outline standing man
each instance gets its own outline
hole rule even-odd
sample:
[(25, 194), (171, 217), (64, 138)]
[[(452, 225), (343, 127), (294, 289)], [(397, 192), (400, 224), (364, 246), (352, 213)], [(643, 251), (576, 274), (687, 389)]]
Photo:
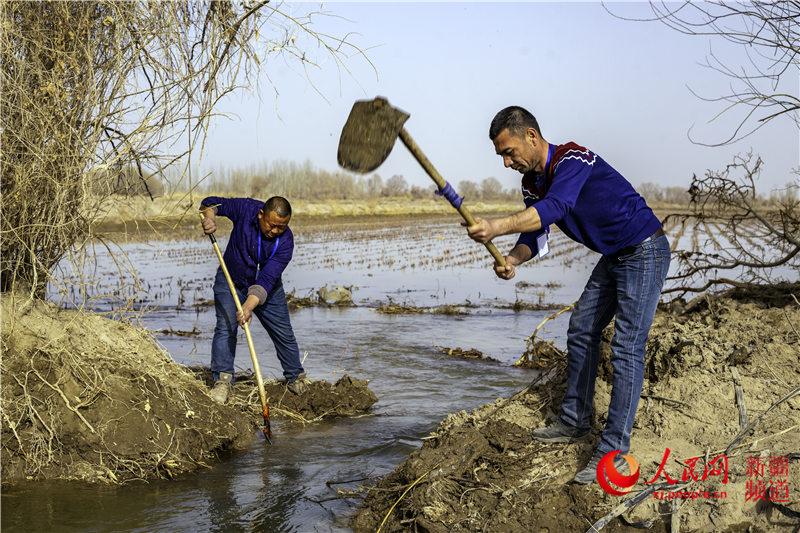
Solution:
[[(500, 110), (491, 123), (489, 135), (504, 164), (522, 174), (522, 191), (526, 209), (510, 216), (492, 220), (476, 219), (476, 225), (466, 228), (470, 237), (483, 244), (500, 235), (521, 233), (516, 244), (506, 257), (507, 266), (495, 266), (495, 275), (507, 281), (515, 276), (515, 267), (535, 256), (546, 254), (549, 226), (554, 223), (570, 238), (602, 254), (579, 299), (570, 319), (567, 344), (567, 388), (559, 417), (551, 425), (532, 431), (532, 438), (545, 443), (569, 443), (589, 437), (593, 396), (603, 328), (615, 317), (615, 334), (612, 344), (613, 383), (607, 421), (599, 443), (586, 467), (577, 473), (573, 481), (584, 485), (595, 481), (597, 464), (606, 453), (617, 450), (627, 454), (630, 446), (630, 436), (643, 384), (645, 345), (670, 262), (670, 249), (659, 220), (627, 180), (595, 153), (574, 143), (551, 145), (543, 137), (535, 117), (525, 109), (514, 106)], [(619, 454), (614, 461), (618, 469), (627, 462)]]
[(225, 216), (234, 223), (223, 257), (241, 302), (242, 311), (238, 312), (222, 268), (217, 269), (214, 286), (216, 325), (212, 342), (211, 367), (214, 383), (210, 396), (219, 403), (226, 403), (234, 382), (234, 362), (238, 326), (249, 322), (254, 314), (259, 319), (274, 344), (288, 389), (295, 394), (301, 393), (302, 382), (298, 381), (304, 371), (299, 358), (299, 351), (290, 320), (287, 302), (280, 276), (292, 258), (294, 243), (292, 231), (288, 226), (292, 213), (290, 203), (283, 197), (275, 196), (264, 202), (249, 198), (226, 198), (211, 196), (202, 200), (201, 207), (204, 217), (202, 225), (206, 235), (216, 232), (216, 216)]

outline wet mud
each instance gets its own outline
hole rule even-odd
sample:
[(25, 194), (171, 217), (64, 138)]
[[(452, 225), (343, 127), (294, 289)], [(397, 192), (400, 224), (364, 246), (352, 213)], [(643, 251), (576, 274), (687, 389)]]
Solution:
[(347, 307), (354, 306), (352, 291), (352, 287), (333, 286), (329, 287), (326, 285), (314, 291), (310, 291), (307, 296), (297, 296), (294, 289), (286, 294), (288, 306), (292, 310), (309, 307)]
[(147, 332), (97, 315), (61, 310), (49, 303), (36, 301), (27, 309), (20, 309), (19, 300), (3, 294), (2, 305), (2, 479), (4, 484), (26, 479), (73, 479), (118, 483), (132, 480), (174, 476), (204, 467), (222, 451), (245, 445), (252, 432), (252, 423), (238, 416), (235, 407), (214, 405), (203, 385), (190, 373), (172, 361)]
[(391, 301), (388, 303), (379, 302), (374, 311), (385, 314), (428, 314), (451, 315), (466, 315), (470, 314), (470, 309), (476, 306), (468, 304), (460, 305), (456, 305), (448, 304), (430, 307), (409, 305), (405, 304), (397, 304)]
[(440, 352), (446, 355), (459, 358), (480, 360), (493, 362), (496, 363), (503, 363), (497, 359), (484, 355), (483, 352), (473, 348), (464, 350), (460, 347), (452, 348), (445, 347), (440, 349)]
[[(348, 375), (342, 375), (334, 384), (322, 379), (314, 380), (306, 378), (301, 379), (301, 388), (298, 394), (290, 392), (284, 383), (276, 380), (265, 380), (264, 386), (271, 418), (303, 423), (316, 422), (324, 419), (345, 416), (356, 416), (366, 414), (379, 399), (368, 387), (369, 380), (361, 380)], [(228, 404), (234, 406), (242, 412), (243, 416), (253, 416), (254, 423), (262, 424), (260, 400), (258, 396), (257, 382), (253, 373), (249, 371), (237, 375)], [(199, 376), (208, 388), (212, 386), (211, 370), (207, 367), (192, 367), (191, 370)]]
[[(2, 294), (2, 441), (0, 452), (3, 485), (25, 480), (64, 479), (118, 484), (138, 480), (173, 477), (211, 466), (225, 452), (249, 445), (263, 423), (254, 378), (244, 375), (234, 389), (234, 398), (225, 405), (217, 404), (208, 396), (210, 372), (197, 372), (174, 362), (147, 331), (127, 323), (84, 312), (59, 309), (55, 304)], [(304, 391), (297, 395), (289, 393), (284, 385), (273, 381), (266, 384), (272, 417), (306, 424), (326, 417), (364, 414), (377, 399), (365, 382), (345, 375), (334, 384), (319, 380), (304, 380)]]
[[(315, 307), (355, 307), (364, 306), (372, 308), (378, 313), (395, 315), (408, 314), (461, 315), (469, 315), (480, 307), (485, 308), (508, 309), (515, 312), (557, 310), (563, 309), (567, 304), (548, 302), (544, 302), (544, 292), (539, 298), (538, 303), (527, 302), (518, 298), (513, 302), (496, 301), (480, 306), (467, 300), (461, 303), (443, 304), (432, 306), (421, 306), (408, 303), (397, 303), (389, 296), (386, 301), (375, 301), (366, 299), (356, 302), (353, 298), (353, 287), (330, 287), (324, 286), (319, 289), (310, 291), (304, 296), (297, 296), (294, 289), (287, 294), (287, 302), (290, 310)], [(195, 306), (213, 305), (213, 301), (206, 301), (195, 302)], [(173, 332), (166, 330), (162, 333), (180, 335), (184, 332)]]
[[(571, 483), (572, 476), (585, 465), (599, 440), (609, 402), (612, 379), (609, 343), (613, 330), (607, 329), (596, 387), (591, 436), (587, 441), (571, 444), (544, 444), (533, 441), (529, 431), (555, 420), (565, 388), (565, 357), (549, 353), (545, 372), (524, 390), (473, 410), (448, 415), (415, 453), (371, 488), (350, 524), (354, 531), (503, 532), (532, 531), (637, 531), (644, 527), (651, 531), (796, 531), (800, 525), (800, 388), (800, 307), (798, 286), (787, 286), (781, 295), (749, 291), (676, 303), (671, 309), (659, 309), (647, 345), (646, 375), (629, 454), (639, 463), (640, 477), (630, 492), (622, 496), (606, 493), (597, 482), (586, 486)], [(713, 461), (722, 455), (727, 459), (727, 480)]]

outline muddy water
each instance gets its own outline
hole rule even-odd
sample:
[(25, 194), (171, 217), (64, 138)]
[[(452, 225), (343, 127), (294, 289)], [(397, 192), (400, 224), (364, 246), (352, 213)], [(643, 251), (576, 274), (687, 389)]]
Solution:
[[(588, 274), (590, 257), (564, 255), (546, 260), (537, 267), (522, 269), (513, 282), (502, 282), (493, 276), (485, 249), (466, 240), (453, 224), (435, 222), (383, 228), (317, 228), (297, 229), (297, 255), (283, 278), (287, 289), (302, 297), (327, 284), (351, 286), (356, 306), (340, 308), (313, 307), (294, 310), (292, 320), (309, 378), (334, 380), (344, 373), (368, 379), (379, 400), (370, 416), (335, 420), (304, 427), (275, 421), (272, 447), (257, 439), (247, 449), (234, 452), (212, 468), (184, 479), (122, 487), (108, 487), (53, 483), (18, 487), (2, 493), (2, 531), (348, 531), (347, 521), (360, 500), (350, 495), (399, 464), (448, 413), (473, 408), (521, 389), (536, 375), (532, 371), (509, 366), (526, 349), (524, 340), (550, 311), (514, 311), (504, 308), (516, 302), (570, 303), (577, 296)], [(152, 311), (141, 316), (141, 323), (156, 331), (195, 332), (189, 336), (166, 333), (157, 337), (179, 363), (208, 364), (214, 320), (211, 285), (217, 260), (205, 238), (151, 243), (128, 243), (122, 246), (133, 268), (125, 283), (132, 283), (136, 277), (149, 294), (137, 304)], [(94, 287), (92, 304), (99, 310), (112, 308), (122, 290), (111, 262), (99, 252), (98, 282)], [(461, 305), (466, 315), (418, 314), (381, 314), (375, 309), (381, 302), (430, 307), (445, 304)], [(252, 329), (264, 378), (279, 377), (281, 371), (266, 333), (257, 325)], [(465, 360), (441, 354), (441, 347), (473, 348), (501, 361)], [(567, 313), (547, 325), (546, 337), (564, 347)], [(237, 361), (241, 369), (251, 368), (244, 338), (240, 338)], [(74, 301), (78, 294), (65, 291), (66, 298)], [(500, 240), (498, 246), (503, 250), (511, 244)]]

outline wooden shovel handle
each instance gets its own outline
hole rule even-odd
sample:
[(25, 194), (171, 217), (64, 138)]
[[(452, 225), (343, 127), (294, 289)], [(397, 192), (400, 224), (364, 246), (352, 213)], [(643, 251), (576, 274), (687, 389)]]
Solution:
[[(440, 189), (444, 188), (446, 184), (445, 180), (438, 172), (413, 139), (403, 127), (399, 132), (399, 137), (412, 154)], [(495, 260), (497, 265), (502, 266), (506, 265), (505, 259), (496, 248), (491, 241), (484, 244)], [(466, 206), (462, 204), (457, 210), (469, 226), (476, 225), (476, 221)]]
[[(244, 323), (243, 328), (245, 332), (252, 363), (257, 383), (258, 391), (262, 406), (265, 412), (268, 408), (265, 390), (260, 368), (250, 330), (248, 323)], [(234, 284), (224, 261), (222, 253), (215, 237), (213, 234), (208, 234), (220, 263), (221, 268), (226, 278), (230, 291), (235, 303), (238, 312), (242, 312), (242, 307)], [(201, 221), (205, 219), (205, 215), (201, 211), (200, 215)]]

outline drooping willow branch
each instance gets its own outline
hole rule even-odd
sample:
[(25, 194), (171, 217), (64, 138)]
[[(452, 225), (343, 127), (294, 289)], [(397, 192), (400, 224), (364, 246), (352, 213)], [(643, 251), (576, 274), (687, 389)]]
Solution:
[(342, 68), (350, 53), (363, 60), (360, 49), (343, 39), (314, 31), (309, 17), (289, 17), (263, 0), (256, 2), (207, 1), (159, 2), (110, 0), (78, 2), (0, 2), (0, 72), (3, 78), (0, 93), (0, 160), (2, 197), (0, 201), (0, 290), (24, 287), (41, 297), (55, 266), (66, 256), (81, 257), (73, 246), (91, 240), (93, 223), (102, 216), (108, 199), (123, 194), (157, 194), (156, 186), (193, 191), (187, 157), (201, 158), (206, 133), (222, 97), (235, 91), (257, 87), (276, 55), (303, 65), (322, 62), (312, 52), (334, 57), (337, 68)]

